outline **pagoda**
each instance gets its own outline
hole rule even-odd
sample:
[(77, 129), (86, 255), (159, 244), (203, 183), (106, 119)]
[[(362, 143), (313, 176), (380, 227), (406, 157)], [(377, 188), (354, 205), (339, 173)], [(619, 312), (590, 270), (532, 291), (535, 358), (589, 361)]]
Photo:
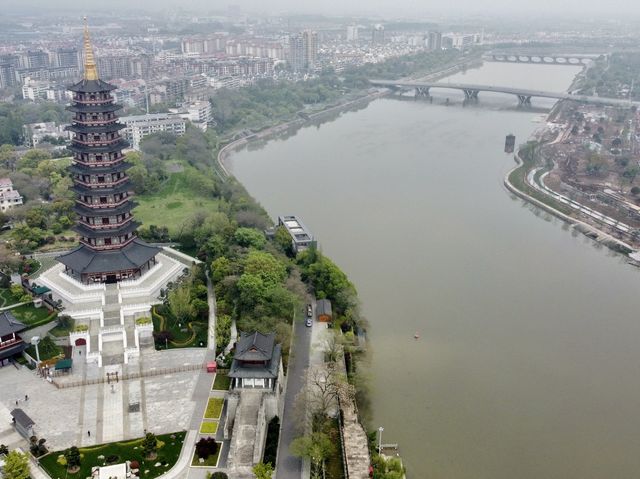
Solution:
[(73, 152), (73, 161), (69, 169), (74, 183), (76, 222), (74, 230), (79, 234), (80, 246), (56, 259), (64, 265), (66, 274), (86, 284), (103, 283), (116, 283), (122, 280), (138, 278), (156, 264), (156, 257), (160, 250), (138, 239), (136, 232), (139, 225), (134, 219), (131, 211), (136, 205), (131, 199), (131, 186), (127, 171), (131, 164), (127, 162), (122, 150), (130, 146), (118, 133), (125, 127), (118, 122), (117, 112), (121, 107), (115, 104), (111, 92), (117, 88), (99, 78), (87, 24), (85, 18), (84, 37), (84, 79), (68, 88), (73, 94), (72, 104), (66, 109), (74, 113), (72, 124), (66, 128), (75, 134), (68, 149)]

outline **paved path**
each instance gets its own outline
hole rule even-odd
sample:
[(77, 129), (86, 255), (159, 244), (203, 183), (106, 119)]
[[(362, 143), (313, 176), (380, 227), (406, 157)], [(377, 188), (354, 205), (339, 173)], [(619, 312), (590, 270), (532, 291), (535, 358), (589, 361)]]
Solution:
[(303, 321), (295, 321), (293, 331), (293, 347), (289, 359), (283, 415), (277, 454), (276, 479), (301, 479), (303, 460), (292, 455), (289, 448), (293, 439), (300, 434), (297, 430), (294, 410), (296, 397), (304, 386), (305, 372), (309, 365), (309, 355), (311, 340), (311, 328), (305, 327)]
[(216, 320), (216, 304), (215, 291), (212, 284), (209, 273), (206, 272), (208, 295), (209, 316), (208, 335), (208, 341), (207, 348), (215, 353), (216, 349), (216, 340), (215, 336)]

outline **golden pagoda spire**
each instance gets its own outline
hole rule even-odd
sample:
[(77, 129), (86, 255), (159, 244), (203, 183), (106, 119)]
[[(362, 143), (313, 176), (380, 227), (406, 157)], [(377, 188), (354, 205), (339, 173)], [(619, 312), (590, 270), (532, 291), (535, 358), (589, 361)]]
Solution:
[(97, 68), (90, 39), (88, 25), (86, 16), (84, 19), (84, 38), (83, 42), (84, 46), (84, 80), (98, 80), (98, 75)]

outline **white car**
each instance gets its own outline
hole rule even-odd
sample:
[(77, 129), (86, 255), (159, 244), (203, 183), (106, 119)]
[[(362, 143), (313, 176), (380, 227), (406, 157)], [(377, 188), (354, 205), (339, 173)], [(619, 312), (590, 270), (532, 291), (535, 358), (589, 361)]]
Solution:
[(305, 323), (307, 327), (311, 327), (312, 325), (312, 319), (310, 318), (306, 318), (306, 319)]

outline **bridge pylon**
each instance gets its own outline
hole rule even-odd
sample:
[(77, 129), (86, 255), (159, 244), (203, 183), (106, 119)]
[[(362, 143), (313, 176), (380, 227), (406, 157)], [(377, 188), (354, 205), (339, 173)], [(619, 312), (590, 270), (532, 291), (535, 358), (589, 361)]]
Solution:
[(478, 98), (479, 90), (471, 89), (464, 89), (465, 99), (468, 100), (478, 100)]
[(519, 105), (522, 106), (531, 106), (531, 96), (518, 94)]
[(415, 92), (415, 96), (418, 97), (426, 97), (428, 98), (430, 96), (429, 89), (430, 91), (429, 87), (416, 87)]

